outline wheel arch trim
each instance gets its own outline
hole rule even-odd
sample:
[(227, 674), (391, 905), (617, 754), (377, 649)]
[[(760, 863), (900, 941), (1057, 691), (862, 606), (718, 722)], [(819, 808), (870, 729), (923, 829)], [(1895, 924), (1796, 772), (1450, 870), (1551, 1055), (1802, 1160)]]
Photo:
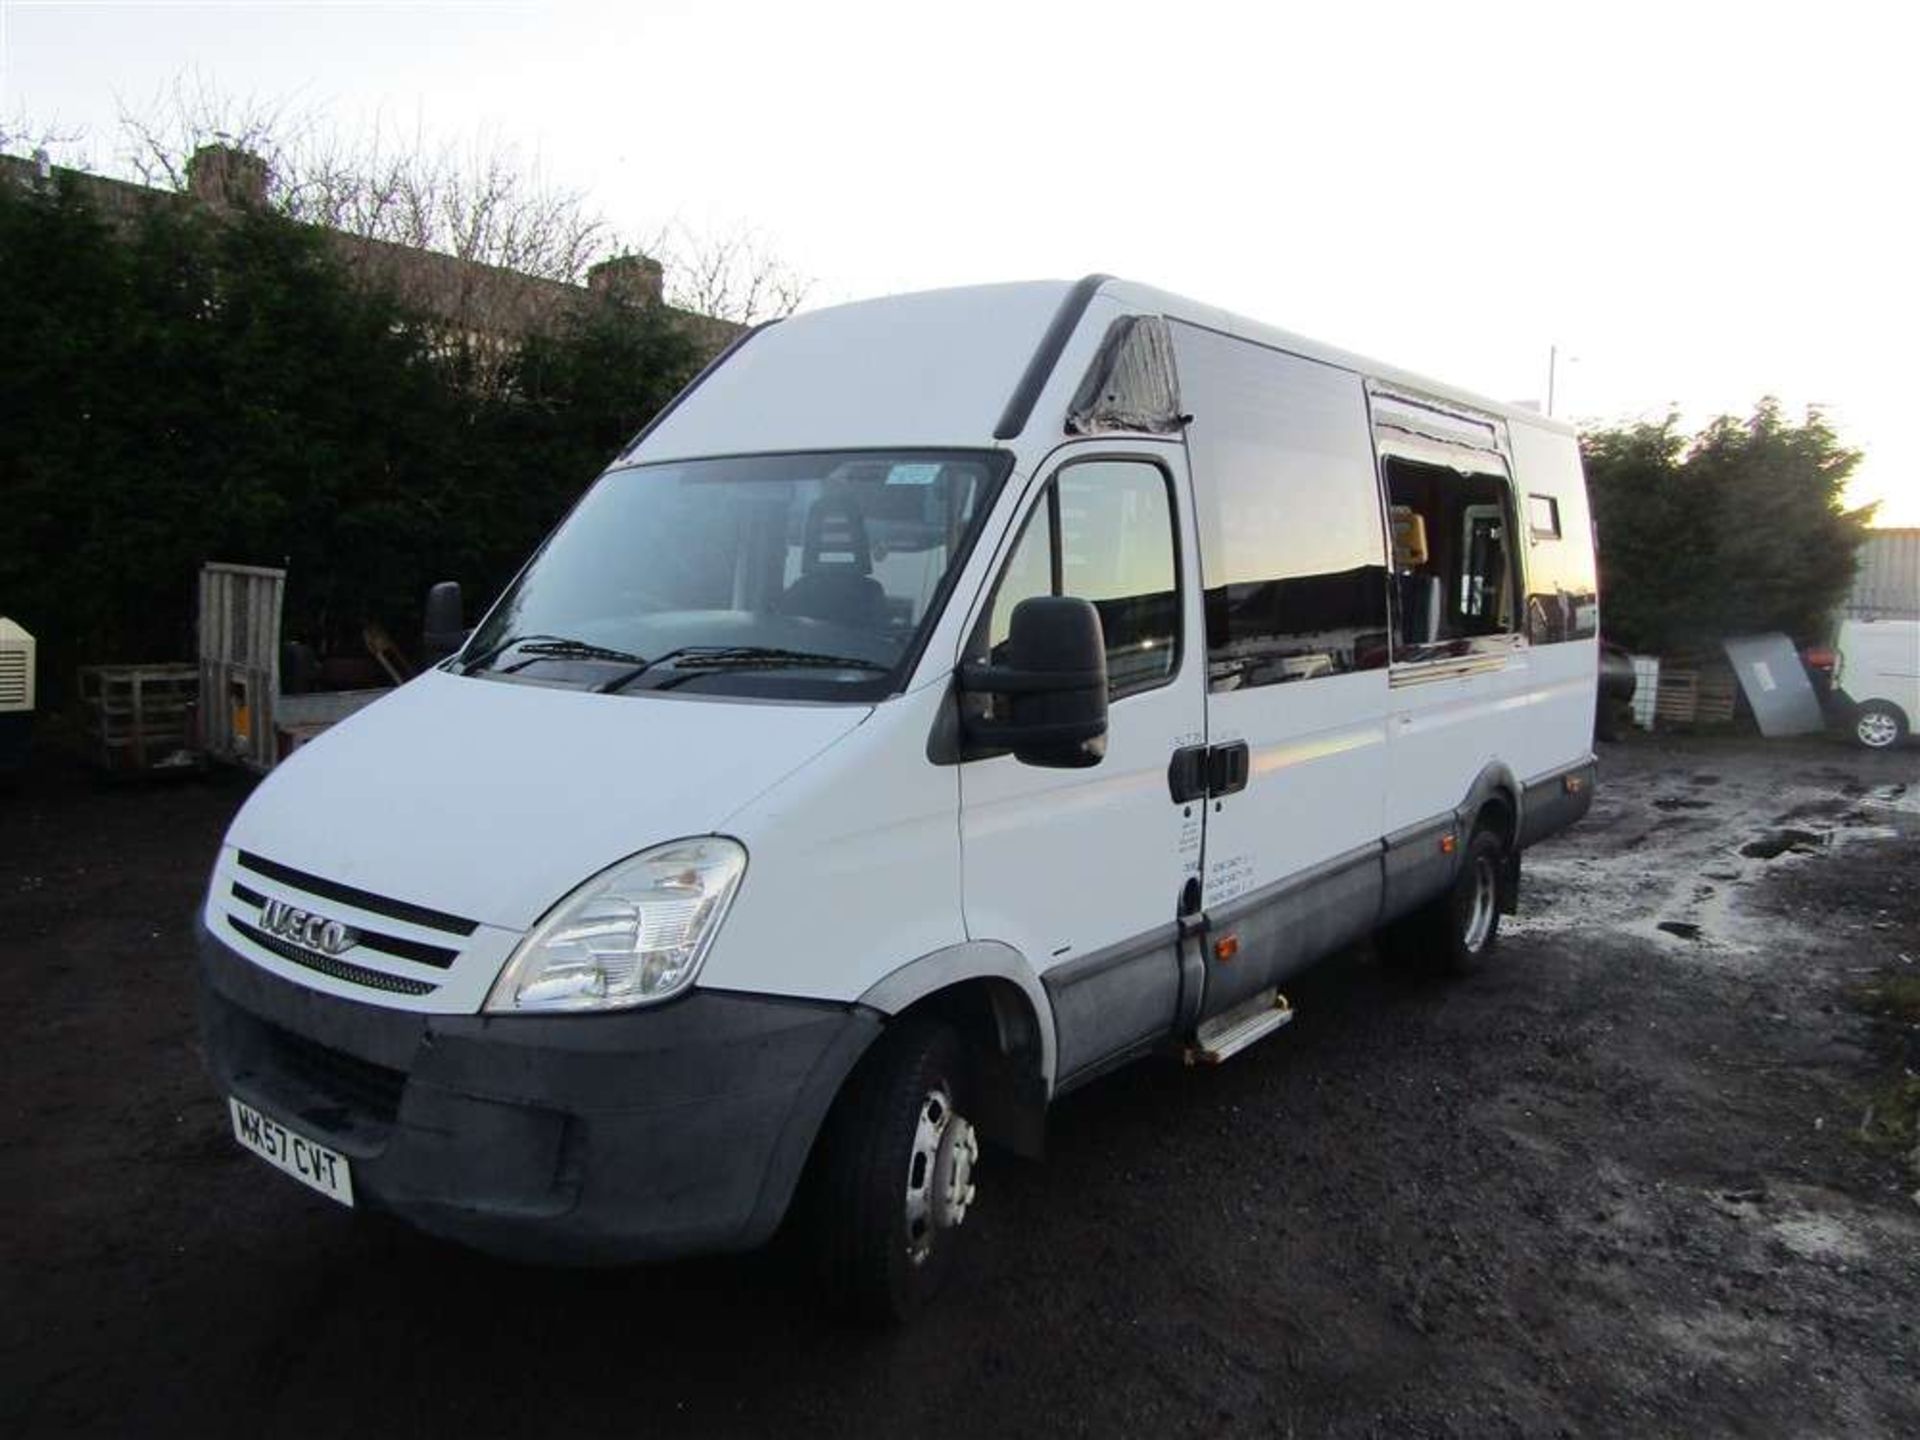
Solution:
[(1023, 956), (1011, 946), (999, 941), (968, 941), (936, 950), (904, 964), (875, 983), (855, 1002), (890, 1018), (929, 997), (971, 981), (996, 980), (1010, 983), (1021, 993), (1031, 1010), (1040, 1050), (1040, 1078), (1051, 1095), (1055, 1079), (1056, 1041), (1052, 1009), (1043, 986)]

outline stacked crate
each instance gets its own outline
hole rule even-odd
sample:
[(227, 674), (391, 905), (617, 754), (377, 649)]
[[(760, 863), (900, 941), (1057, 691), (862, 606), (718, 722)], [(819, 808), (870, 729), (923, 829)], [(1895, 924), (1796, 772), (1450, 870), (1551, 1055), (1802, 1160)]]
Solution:
[(87, 719), (88, 738), (96, 763), (112, 773), (132, 773), (194, 763), (198, 746), (197, 716), (200, 681), (198, 668), (189, 664), (86, 666), (79, 671), (80, 694)]

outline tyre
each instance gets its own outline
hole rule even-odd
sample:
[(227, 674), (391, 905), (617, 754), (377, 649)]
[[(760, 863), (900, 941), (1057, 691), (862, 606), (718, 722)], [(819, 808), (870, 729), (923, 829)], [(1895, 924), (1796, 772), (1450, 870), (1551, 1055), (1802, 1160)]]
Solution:
[(1856, 743), (1866, 748), (1880, 750), (1896, 746), (1905, 738), (1908, 728), (1905, 718), (1898, 708), (1886, 702), (1874, 700), (1862, 703), (1855, 711), (1852, 727), (1852, 735)]
[(958, 1230), (974, 1200), (979, 1141), (963, 1109), (970, 1097), (965, 1050), (952, 1028), (940, 1022), (910, 1021), (882, 1037), (843, 1091), (823, 1131), (812, 1178), (810, 1241), (830, 1309), (870, 1323), (896, 1324), (912, 1318), (935, 1296), (954, 1263)]
[(1480, 966), (1497, 943), (1500, 919), (1501, 871), (1505, 856), (1505, 845), (1496, 830), (1477, 826), (1469, 840), (1453, 885), (1446, 892), (1387, 928), (1382, 937), (1382, 954), (1397, 967), (1451, 975), (1469, 974)]

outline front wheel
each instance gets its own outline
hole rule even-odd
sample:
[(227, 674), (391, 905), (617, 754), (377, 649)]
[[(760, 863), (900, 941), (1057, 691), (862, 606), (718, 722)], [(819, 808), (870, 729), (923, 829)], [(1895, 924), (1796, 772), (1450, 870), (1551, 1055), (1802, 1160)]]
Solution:
[(813, 1237), (829, 1305), (838, 1311), (879, 1323), (902, 1323), (924, 1308), (939, 1289), (953, 1263), (958, 1230), (975, 1200), (979, 1139), (963, 1110), (970, 1097), (965, 1051), (954, 1031), (943, 1023), (911, 1021), (884, 1036), (857, 1071), (829, 1117), (816, 1158)]
[(1893, 706), (1881, 701), (1871, 701), (1861, 704), (1854, 715), (1853, 734), (1856, 742), (1868, 749), (1887, 749), (1896, 745), (1904, 738), (1907, 728), (1904, 716)]

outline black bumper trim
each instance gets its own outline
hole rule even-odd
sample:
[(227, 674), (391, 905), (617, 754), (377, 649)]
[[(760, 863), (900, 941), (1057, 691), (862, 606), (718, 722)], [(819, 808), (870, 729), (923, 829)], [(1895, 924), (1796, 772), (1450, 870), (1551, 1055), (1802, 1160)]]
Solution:
[(1525, 783), (1517, 848), (1524, 849), (1572, 825), (1585, 815), (1591, 806), (1597, 773), (1597, 761), (1591, 758)]
[[(770, 1236), (786, 1212), (819, 1126), (853, 1066), (879, 1032), (884, 1018), (860, 1006), (699, 990), (661, 1006), (598, 1016), (424, 1015), (326, 995), (272, 975), (235, 954), (202, 926), (198, 927), (205, 1050), (212, 1077), (223, 1089), (349, 1156), (358, 1203), (395, 1214), (430, 1232), (507, 1257), (565, 1263), (623, 1262), (752, 1248)], [(329, 1077), (375, 1075), (382, 1068), (401, 1077), (397, 1102), (386, 1114)], [(287, 1036), (296, 1037), (299, 1056), (287, 1054)]]

